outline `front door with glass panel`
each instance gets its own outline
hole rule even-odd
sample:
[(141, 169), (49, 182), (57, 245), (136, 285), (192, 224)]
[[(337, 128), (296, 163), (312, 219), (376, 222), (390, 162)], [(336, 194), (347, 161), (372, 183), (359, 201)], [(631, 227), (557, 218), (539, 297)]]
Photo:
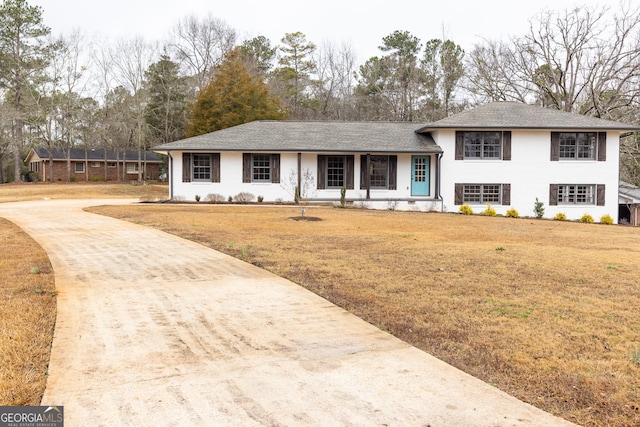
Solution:
[(412, 196), (429, 196), (429, 156), (412, 156), (412, 170), (411, 193)]

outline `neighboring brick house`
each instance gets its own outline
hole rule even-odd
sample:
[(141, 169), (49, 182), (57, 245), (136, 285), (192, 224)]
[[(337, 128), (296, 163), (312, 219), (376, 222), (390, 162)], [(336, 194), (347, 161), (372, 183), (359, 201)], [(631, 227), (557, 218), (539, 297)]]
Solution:
[[(123, 153), (111, 151), (97, 150), (71, 149), (70, 156), (71, 179), (75, 181), (138, 181), (138, 171), (142, 169), (142, 180), (155, 180), (159, 179), (162, 161), (155, 153), (149, 151), (141, 153), (140, 160), (137, 151), (126, 152), (123, 160)], [(35, 148), (30, 150), (25, 160), (31, 172), (32, 180), (43, 181), (67, 181), (67, 156), (65, 150), (55, 149), (50, 153), (47, 148)]]

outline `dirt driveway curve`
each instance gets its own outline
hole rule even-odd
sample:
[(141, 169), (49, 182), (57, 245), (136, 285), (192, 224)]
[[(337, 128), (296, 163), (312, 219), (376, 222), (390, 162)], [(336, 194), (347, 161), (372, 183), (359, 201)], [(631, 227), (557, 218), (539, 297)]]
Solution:
[(84, 206), (131, 201), (44, 201), (0, 204), (0, 214), (19, 225), (42, 245), (53, 264), (58, 292), (58, 313), (44, 405), (65, 405), (65, 425), (142, 426), (154, 425), (225, 426), (233, 425), (404, 426), (566, 426), (573, 425), (522, 402), (381, 331), (301, 287), (258, 268), (192, 242), (156, 230), (81, 211)]

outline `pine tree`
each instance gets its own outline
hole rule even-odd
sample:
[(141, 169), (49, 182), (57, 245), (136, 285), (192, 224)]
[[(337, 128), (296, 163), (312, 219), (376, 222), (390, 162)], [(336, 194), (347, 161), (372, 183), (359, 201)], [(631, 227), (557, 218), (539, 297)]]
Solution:
[(200, 92), (191, 108), (191, 119), (187, 131), (187, 136), (195, 136), (257, 120), (281, 120), (285, 118), (285, 114), (282, 110), (279, 101), (270, 95), (266, 86), (261, 79), (250, 74), (238, 50), (233, 50), (216, 69), (212, 79), (205, 89)]
[(50, 29), (43, 24), (42, 15), (43, 9), (38, 6), (31, 6), (24, 0), (5, 0), (0, 7), (0, 86), (8, 90), (11, 98), (10, 103), (14, 119), (12, 127), (14, 170), (14, 180), (18, 181), (20, 177), (21, 153), (24, 143), (23, 138), (25, 94), (32, 83), (43, 71), (47, 64), (49, 56), (49, 49), (45, 42), (45, 37), (50, 34)]
[(153, 144), (160, 144), (175, 141), (184, 137), (186, 122), (186, 109), (185, 104), (187, 88), (185, 78), (179, 75), (179, 66), (166, 55), (162, 55), (159, 61), (151, 65), (145, 74), (149, 98), (145, 113), (146, 122), (149, 127), (150, 137)]

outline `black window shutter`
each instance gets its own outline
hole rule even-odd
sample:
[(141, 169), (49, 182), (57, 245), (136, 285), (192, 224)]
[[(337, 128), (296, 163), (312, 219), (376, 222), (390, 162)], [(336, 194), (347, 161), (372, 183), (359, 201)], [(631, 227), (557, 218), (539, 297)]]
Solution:
[(597, 149), (598, 151), (597, 156), (597, 160), (600, 161), (606, 161), (606, 140), (607, 136), (606, 132), (599, 132), (598, 135), (598, 145)]
[(557, 132), (551, 132), (551, 141), (550, 160), (553, 161), (559, 161), (559, 144), (559, 133)]
[(597, 205), (600, 206), (604, 206), (605, 204), (605, 185), (603, 184), (601, 185), (597, 185)]
[(397, 156), (395, 155), (391, 155), (393, 156), (389, 156), (389, 173), (388, 182), (389, 190), (396, 190), (397, 188)]
[(511, 184), (502, 184), (502, 205), (503, 205), (507, 206), (511, 204)]
[(346, 158), (346, 188), (349, 189), (354, 189), (354, 156), (352, 155), (347, 155)]
[(511, 131), (506, 131), (504, 132), (503, 133), (503, 160), (506, 161), (510, 161), (511, 159)]
[(464, 184), (455, 183), (454, 205), (461, 205), (464, 203), (463, 200)]
[(219, 183), (220, 181), (220, 153), (213, 153), (211, 159), (211, 164), (212, 168), (211, 173), (211, 182)]
[(556, 184), (550, 184), (549, 199), (549, 205), (552, 206), (557, 206), (558, 204), (558, 185)]
[(326, 188), (326, 177), (327, 159), (327, 155), (318, 155), (317, 164), (317, 189), (321, 190)]
[(272, 154), (271, 157), (271, 182), (274, 183), (280, 183), (280, 154)]
[(455, 160), (463, 160), (464, 158), (464, 133), (460, 131), (456, 131), (455, 142)]
[(183, 153), (182, 156), (183, 163), (182, 170), (182, 182), (191, 182), (191, 153)]
[(252, 167), (251, 163), (252, 155), (249, 153), (243, 153), (243, 183), (249, 183), (253, 180), (251, 180), (252, 176)]
[(361, 170), (360, 185), (360, 189), (366, 189), (367, 187), (367, 156), (365, 155), (361, 155)]

